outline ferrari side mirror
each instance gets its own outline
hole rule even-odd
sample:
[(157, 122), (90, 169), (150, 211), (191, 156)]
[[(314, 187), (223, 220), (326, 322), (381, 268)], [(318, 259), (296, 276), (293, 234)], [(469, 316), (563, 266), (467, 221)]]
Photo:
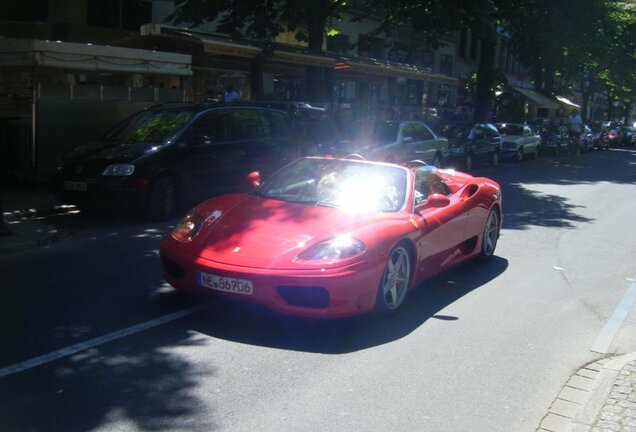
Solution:
[(256, 188), (260, 186), (261, 182), (260, 172), (255, 171), (248, 173), (247, 178), (248, 182), (252, 185), (253, 188)]

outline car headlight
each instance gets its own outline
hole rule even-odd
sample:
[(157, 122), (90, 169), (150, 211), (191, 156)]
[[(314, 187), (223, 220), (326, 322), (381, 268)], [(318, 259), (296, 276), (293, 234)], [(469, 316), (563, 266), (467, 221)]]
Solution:
[(127, 176), (132, 175), (135, 169), (135, 166), (131, 164), (113, 164), (107, 166), (104, 170), (102, 174), (104, 176)]
[(310, 260), (329, 260), (349, 258), (357, 255), (361, 253), (365, 250), (365, 246), (363, 242), (353, 237), (345, 235), (341, 235), (318, 243), (310, 247), (302, 252), (297, 256), (297, 260), (309, 261)]
[(198, 234), (205, 220), (206, 219), (194, 211), (190, 211), (176, 226), (171, 233), (171, 236), (178, 241), (184, 243), (192, 241), (194, 237)]

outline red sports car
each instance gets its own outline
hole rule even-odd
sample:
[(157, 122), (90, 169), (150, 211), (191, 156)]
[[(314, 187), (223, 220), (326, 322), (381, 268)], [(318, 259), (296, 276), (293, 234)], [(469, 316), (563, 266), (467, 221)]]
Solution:
[(255, 187), (250, 193), (219, 196), (206, 201), (191, 210), (161, 243), (160, 250), (165, 277), (170, 284), (181, 290), (206, 290), (261, 304), (280, 313), (310, 317), (338, 317), (354, 315), (376, 310), (384, 314), (400, 308), (409, 290), (426, 278), (473, 257), (490, 258), (495, 251), (502, 220), (501, 190), (496, 182), (452, 170), (440, 170), (420, 162), (405, 165), (323, 157), (306, 157), (291, 163), (260, 184), (258, 173), (251, 173), (248, 177)]

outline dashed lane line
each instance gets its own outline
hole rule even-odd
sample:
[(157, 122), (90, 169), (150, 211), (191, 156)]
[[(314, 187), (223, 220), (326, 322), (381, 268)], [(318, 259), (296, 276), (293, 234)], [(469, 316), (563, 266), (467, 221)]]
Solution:
[(179, 311), (148, 321), (109, 333), (102, 336), (78, 343), (28, 360), (5, 367), (0, 368), (0, 378), (6, 376), (14, 374), (79, 353), (86, 350), (133, 334), (138, 333), (163, 324), (194, 314), (209, 307), (209, 303), (191, 308)]

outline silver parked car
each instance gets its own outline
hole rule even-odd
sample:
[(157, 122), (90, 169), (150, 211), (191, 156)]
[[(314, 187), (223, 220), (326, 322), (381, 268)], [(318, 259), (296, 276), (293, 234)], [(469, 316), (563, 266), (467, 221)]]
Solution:
[(525, 124), (515, 123), (497, 123), (496, 126), (500, 133), (502, 138), (501, 153), (502, 157), (510, 157), (519, 162), (526, 158), (526, 156), (531, 155), (536, 158), (538, 154), (541, 138), (539, 134), (533, 130), (531, 126)]
[(394, 121), (390, 120), (378, 122), (364, 122), (354, 125), (349, 136), (349, 140), (345, 144), (349, 153), (361, 154), (365, 159), (401, 163), (413, 160), (420, 160), (441, 168), (446, 163), (448, 156), (448, 140), (435, 134), (426, 124), (420, 121)]

